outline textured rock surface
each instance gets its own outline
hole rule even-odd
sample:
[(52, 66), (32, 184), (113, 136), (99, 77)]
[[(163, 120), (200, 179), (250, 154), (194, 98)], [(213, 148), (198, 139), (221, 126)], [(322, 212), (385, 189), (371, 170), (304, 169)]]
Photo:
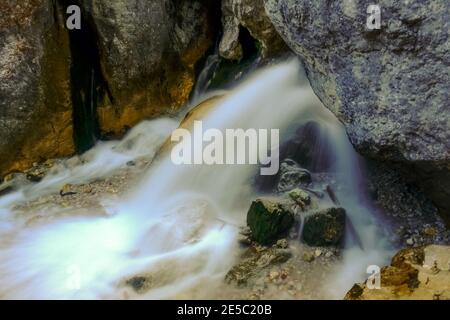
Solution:
[(263, 245), (271, 244), (285, 235), (294, 224), (294, 214), (286, 209), (281, 203), (275, 200), (268, 199), (258, 199), (253, 202), (247, 214), (247, 224), (251, 231), (251, 235), (252, 239)]
[(265, 12), (264, 0), (222, 0), (222, 14), (223, 34), (219, 48), (221, 56), (227, 59), (238, 60), (243, 57), (243, 49), (239, 38), (240, 32), (240, 28), (246, 28), (254, 39), (259, 43), (262, 57), (265, 58), (276, 55), (287, 50), (285, 43), (278, 34)]
[(175, 111), (186, 102), (194, 84), (195, 73), (194, 68), (195, 64), (205, 53), (212, 43), (213, 33), (211, 29), (213, 24), (210, 20), (211, 6), (208, 2), (199, 0), (191, 1), (180, 0), (172, 1), (167, 0), (149, 1), (142, 0), (88, 1), (82, 0), (83, 6), (93, 25), (93, 31), (97, 33), (102, 71), (108, 86), (110, 97), (100, 104), (98, 111), (100, 128), (103, 133), (118, 135), (144, 118), (148, 118)]
[(15, 170), (23, 170), (35, 162), (47, 158), (66, 156), (74, 152), (72, 137), (72, 111), (70, 93), (70, 57), (67, 34), (62, 26), (61, 17), (49, 0), (31, 0), (23, 1), (3, 0), (0, 5), (0, 176)]
[(302, 233), (302, 238), (309, 246), (323, 246), (338, 245), (344, 237), (346, 214), (344, 208), (329, 208), (327, 209), (321, 210), (305, 217), (305, 220)]
[(346, 299), (375, 300), (410, 299), (415, 300), (446, 300), (450, 299), (450, 247), (446, 246), (430, 245), (425, 247), (406, 249), (399, 251), (393, 258), (390, 266), (383, 267), (381, 270), (381, 288), (377, 289), (369, 289), (366, 284), (355, 284), (345, 297)]
[(368, 0), (336, 1), (288, 0), (265, 0), (266, 11), (277, 29), (286, 42), (305, 62), (309, 78), (314, 90), (326, 106), (335, 113), (346, 126), (351, 141), (360, 152), (368, 156), (399, 163), (409, 163), (408, 174), (415, 171), (415, 178), (444, 212), (450, 212), (450, 111), (448, 86), (450, 82), (450, 23), (449, 19), (450, 5), (447, 1), (416, 0), (403, 4), (390, 0), (378, 0), (382, 13), (380, 30), (368, 30), (366, 26), (367, 8), (372, 2)]
[[(82, 31), (68, 32), (65, 26), (65, 9), (70, 1), (33, 0), (21, 1), (6, 0), (0, 3), (0, 137), (0, 177), (12, 171), (21, 171), (45, 159), (67, 156), (75, 153), (75, 143), (78, 150), (78, 143), (85, 138), (77, 135), (92, 135), (100, 133), (105, 136), (119, 136), (141, 120), (176, 111), (187, 101), (194, 83), (195, 65), (210, 46), (215, 32), (212, 17), (213, 5), (206, 1), (169, 0), (147, 1), (143, 0), (95, 1), (79, 0), (82, 10)], [(87, 115), (74, 97), (89, 101), (88, 92), (98, 91), (97, 110)], [(86, 66), (86, 61), (98, 67), (102, 84), (95, 83), (96, 88), (78, 88), (90, 85), (91, 66)]]

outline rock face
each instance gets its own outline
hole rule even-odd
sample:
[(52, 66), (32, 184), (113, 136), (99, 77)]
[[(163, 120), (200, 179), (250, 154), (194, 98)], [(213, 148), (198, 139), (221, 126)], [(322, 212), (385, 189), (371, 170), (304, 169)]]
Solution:
[(152, 1), (138, 0), (130, 1), (126, 0), (112, 1), (101, 0), (97, 1), (82, 1), (83, 7), (91, 23), (92, 32), (97, 33), (101, 67), (110, 95), (101, 102), (98, 109), (99, 125), (102, 132), (114, 136), (118, 135), (144, 118), (148, 118), (175, 111), (187, 101), (195, 80), (195, 65), (212, 43), (214, 22), (210, 20), (213, 6), (205, 1), (198, 0), (192, 1), (178, 0), (174, 1), (164, 0)]
[(247, 29), (251, 36), (259, 42), (262, 57), (266, 58), (274, 56), (287, 50), (285, 43), (278, 34), (265, 12), (264, 4), (264, 0), (223, 0), (221, 5), (222, 7), (222, 13), (223, 35), (220, 43), (219, 50), (222, 57), (233, 60), (240, 60), (244, 54), (243, 45), (240, 40), (240, 34), (241, 28)]
[(450, 299), (450, 246), (429, 245), (431, 246), (406, 249), (399, 251), (393, 258), (390, 266), (383, 267), (381, 270), (381, 287), (371, 289), (365, 284), (355, 284), (347, 294), (345, 299), (376, 300), (401, 299), (424, 300), (446, 300)]
[(300, 0), (265, 0), (266, 12), (285, 41), (304, 61), (312, 87), (322, 101), (345, 125), (351, 141), (358, 151), (370, 157), (399, 164), (407, 169), (409, 177), (415, 172), (415, 178), (443, 212), (450, 213), (450, 106), (449, 102), (450, 58), (448, 54), (450, 47), (450, 23), (448, 19), (450, 7), (446, 1), (414, 0), (403, 6), (392, 0), (382, 0), (377, 2), (381, 8), (381, 30), (369, 30), (366, 26), (367, 8), (372, 2), (367, 0), (339, 1), (335, 2)]
[(52, 5), (52, 1), (42, 0), (16, 1), (6, 0), (0, 2), (0, 176), (12, 171), (25, 169), (35, 162), (47, 158), (66, 156), (74, 152), (71, 97), (70, 92), (70, 55), (68, 43), (68, 36), (64, 29), (61, 15), (57, 7)]
[(330, 208), (313, 213), (305, 218), (302, 234), (302, 238), (305, 243), (311, 246), (324, 246), (337, 245), (342, 241), (345, 230), (345, 222), (346, 216), (344, 208)]
[(257, 199), (252, 204), (247, 214), (247, 224), (251, 231), (251, 235), (252, 239), (263, 245), (271, 244), (285, 235), (294, 224), (294, 214), (288, 210), (280, 203), (274, 200), (268, 199)]
[[(168, 0), (149, 1), (141, 0), (96, 1), (38, 0), (17, 1), (5, 0), (0, 5), (0, 177), (14, 171), (20, 171), (46, 159), (72, 155), (75, 151), (84, 152), (95, 142), (96, 136), (118, 137), (140, 120), (174, 112), (187, 101), (194, 83), (195, 75), (195, 65), (211, 45), (215, 32), (214, 5), (208, 1)], [(66, 6), (77, 3), (81, 8), (81, 30), (68, 31), (65, 26)]]

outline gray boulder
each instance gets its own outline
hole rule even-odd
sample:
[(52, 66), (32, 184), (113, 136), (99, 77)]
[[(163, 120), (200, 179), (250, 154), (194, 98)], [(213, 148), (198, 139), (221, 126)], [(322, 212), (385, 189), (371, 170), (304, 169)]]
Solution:
[(449, 94), (450, 72), (450, 5), (445, 1), (423, 0), (411, 0), (408, 4), (390, 0), (377, 1), (381, 9), (381, 30), (369, 30), (366, 25), (368, 5), (374, 2), (369, 0), (341, 1), (283, 0), (265, 0), (266, 12), (285, 42), (303, 59), (313, 89), (325, 105), (344, 123), (351, 141), (360, 153), (372, 158), (390, 162), (404, 168), (409, 177), (413, 177), (444, 212), (450, 213), (450, 104)]
[(201, 59), (212, 44), (214, 32), (211, 20), (213, 5), (207, 1), (195, 0), (157, 0), (153, 1), (139, 0), (100, 0), (94, 1), (82, 0), (83, 8), (92, 24), (92, 32), (97, 34), (101, 67), (108, 89), (109, 96), (99, 103), (98, 112), (100, 130), (112, 136), (119, 136), (128, 128), (145, 118), (150, 118), (175, 111), (185, 104), (194, 85), (195, 77), (195, 64)]

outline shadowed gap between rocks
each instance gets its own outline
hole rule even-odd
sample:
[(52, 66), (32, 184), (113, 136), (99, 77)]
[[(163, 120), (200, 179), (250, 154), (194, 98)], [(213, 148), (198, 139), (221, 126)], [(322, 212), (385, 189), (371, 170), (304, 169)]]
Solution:
[(99, 126), (97, 112), (97, 103), (106, 97), (113, 102), (113, 99), (111, 95), (101, 69), (97, 33), (93, 24), (89, 19), (89, 15), (85, 14), (79, 1), (58, 0), (56, 5), (63, 12), (63, 16), (67, 19), (66, 10), (68, 6), (75, 4), (81, 8), (81, 29), (68, 30), (69, 36), (71, 56), (71, 65), (70, 69), (71, 77), (71, 91), (73, 110), (74, 142), (77, 153), (83, 153), (92, 147), (101, 136)]

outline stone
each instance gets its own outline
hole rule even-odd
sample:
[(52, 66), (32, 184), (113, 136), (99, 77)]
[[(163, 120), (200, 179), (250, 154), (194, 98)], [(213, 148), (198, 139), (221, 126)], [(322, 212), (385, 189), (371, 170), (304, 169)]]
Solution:
[(302, 257), (304, 261), (309, 262), (310, 262), (314, 261), (315, 257), (315, 256), (314, 252), (310, 251), (306, 251), (304, 252)]
[(288, 192), (288, 196), (293, 200), (296, 202), (299, 202), (304, 205), (309, 205), (311, 202), (311, 198), (307, 192), (299, 188), (297, 188)]
[(73, 140), (72, 109), (70, 83), (70, 69), (71, 59), (68, 34), (64, 27), (61, 7), (47, 0), (21, 1), (5, 0), (0, 3), (0, 135), (0, 176), (13, 172), (23, 171), (42, 159), (70, 156), (75, 150)]
[[(448, 270), (447, 264), (450, 259), (450, 246), (434, 245), (421, 247), (402, 249), (393, 257), (390, 266), (386, 266), (381, 269), (381, 288), (376, 290), (368, 289), (365, 283), (357, 284), (346, 294), (345, 299), (376, 300), (399, 299), (420, 300), (446, 299), (450, 298), (450, 272), (442, 272), (442, 270)], [(439, 270), (438, 272), (432, 270), (434, 269)]]
[(300, 167), (296, 162), (290, 159), (285, 159), (280, 165), (279, 175), (279, 179), (276, 187), (278, 192), (285, 192), (296, 188), (301, 185), (309, 185), (312, 181), (311, 175), (309, 171)]
[(173, 112), (183, 106), (187, 101), (194, 85), (195, 73), (195, 65), (213, 44), (214, 26), (212, 19), (214, 7), (212, 3), (199, 0), (157, 0), (153, 1), (137, 0), (131, 3), (127, 0), (110, 1), (106, 0), (82, 1), (84, 12), (93, 23), (91, 32), (98, 35), (98, 48), (102, 74), (106, 83), (108, 93), (99, 103), (97, 111), (100, 131), (110, 137), (120, 137), (129, 128), (146, 118), (153, 118), (160, 115)]
[(346, 214), (344, 208), (334, 208), (334, 207), (315, 212), (310, 214), (305, 217), (302, 235), (302, 238), (305, 243), (311, 246), (335, 246), (340, 244), (344, 237)]
[(388, 162), (425, 191), (446, 217), (450, 219), (450, 101), (448, 97), (448, 85), (450, 81), (450, 58), (448, 54), (450, 43), (448, 28), (441, 28), (448, 25), (448, 3), (444, 1), (424, 0), (410, 0), (406, 6), (392, 0), (381, 0), (376, 3), (382, 8), (381, 29), (369, 30), (365, 25), (370, 0), (333, 2), (302, 0), (264, 0), (267, 14), (281, 36), (293, 51), (301, 57), (313, 89), (325, 106), (333, 112), (345, 126), (351, 142), (361, 154), (381, 162)]
[(252, 202), (251, 206), (247, 214), (247, 224), (251, 231), (251, 237), (260, 244), (269, 245), (286, 235), (294, 223), (294, 214), (288, 210), (279, 202), (277, 200), (265, 198), (261, 198)]
[(292, 253), (288, 250), (271, 247), (251, 247), (246, 250), (242, 256), (242, 260), (237, 264), (231, 268), (224, 278), (227, 283), (233, 283), (239, 286), (244, 286), (256, 276), (259, 275), (270, 267), (284, 263), (292, 257)]
[(283, 249), (287, 249), (289, 246), (288, 240), (286, 239), (281, 239), (277, 241), (276, 244), (277, 247)]

